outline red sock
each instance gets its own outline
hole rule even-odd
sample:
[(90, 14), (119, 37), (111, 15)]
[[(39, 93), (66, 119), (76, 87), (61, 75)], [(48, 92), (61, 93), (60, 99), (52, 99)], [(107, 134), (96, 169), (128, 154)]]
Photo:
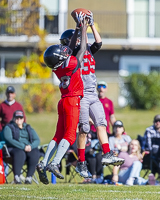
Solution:
[(85, 149), (78, 149), (78, 161), (83, 162), (85, 161)]
[(105, 143), (103, 144), (102, 145), (103, 152), (104, 154), (110, 152), (109, 143)]

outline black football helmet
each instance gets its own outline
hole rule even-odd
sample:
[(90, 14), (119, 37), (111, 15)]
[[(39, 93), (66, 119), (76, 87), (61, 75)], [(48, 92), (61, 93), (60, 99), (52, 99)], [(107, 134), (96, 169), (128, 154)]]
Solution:
[(53, 45), (49, 47), (48, 47), (44, 53), (44, 61), (45, 63), (49, 68), (56, 69), (63, 64), (64, 61), (72, 54), (72, 50), (67, 46), (59, 45)]
[[(73, 36), (75, 30), (73, 29), (69, 29), (65, 31), (64, 31), (61, 36), (60, 38), (60, 42), (63, 46), (64, 45), (68, 46), (72, 36)], [(80, 38), (80, 32), (78, 32), (78, 38)]]

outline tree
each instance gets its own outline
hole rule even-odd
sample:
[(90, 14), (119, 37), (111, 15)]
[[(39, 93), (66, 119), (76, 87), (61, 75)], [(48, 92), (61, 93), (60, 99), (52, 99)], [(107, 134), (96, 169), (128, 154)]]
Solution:
[[(1, 0), (0, 3), (0, 12), (1, 10), (0, 19), (0, 26), (3, 26), (3, 28), (6, 34), (13, 35), (27, 35), (28, 37), (35, 36), (39, 37), (38, 41), (35, 45), (31, 55), (22, 57), (18, 63), (14, 67), (14, 73), (7, 74), (7, 76), (12, 77), (19, 77), (25, 74), (27, 78), (50, 78), (51, 76), (51, 71), (45, 65), (43, 61), (43, 55), (44, 51), (47, 47), (47, 44), (45, 38), (47, 34), (48, 33), (44, 30), (40, 29), (39, 24), (39, 10), (41, 6), (39, 0), (28, 0), (30, 1), (22, 0)], [(46, 8), (44, 8), (46, 12), (47, 14), (47, 12)]]
[(132, 74), (132, 75), (128, 77), (127, 88), (129, 93), (128, 100), (129, 105), (133, 108), (140, 109), (152, 109), (159, 108), (160, 106), (160, 95), (159, 91), (160, 85), (160, 74), (156, 72), (153, 72), (148, 75), (142, 74)]

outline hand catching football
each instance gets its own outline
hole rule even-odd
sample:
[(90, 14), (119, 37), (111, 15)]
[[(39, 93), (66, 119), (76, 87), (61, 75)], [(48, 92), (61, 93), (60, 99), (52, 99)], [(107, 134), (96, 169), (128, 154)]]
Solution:
[(81, 20), (82, 22), (82, 18), (85, 18), (88, 23), (88, 25), (92, 25), (94, 24), (93, 19), (93, 13), (89, 10), (82, 8), (78, 8), (74, 10), (71, 12), (71, 15), (77, 24), (78, 26), (80, 23)]

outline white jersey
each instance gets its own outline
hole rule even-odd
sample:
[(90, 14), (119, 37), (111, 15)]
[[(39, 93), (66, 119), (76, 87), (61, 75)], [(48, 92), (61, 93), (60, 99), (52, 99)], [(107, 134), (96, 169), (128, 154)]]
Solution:
[(81, 64), (82, 78), (84, 86), (84, 92), (87, 91), (93, 91), (95, 92), (97, 82), (95, 72), (95, 60), (91, 52), (90, 47), (91, 46), (87, 45), (87, 49), (84, 55), (83, 60)]
[(89, 116), (90, 116), (94, 123), (95, 127), (100, 126), (107, 126), (107, 122), (106, 122), (104, 110), (103, 106), (98, 97), (97, 91), (96, 90), (96, 86), (97, 82), (95, 72), (95, 61), (90, 49), (90, 46), (88, 45), (87, 49), (83, 58), (83, 62), (81, 63), (82, 77), (83, 82), (84, 86), (84, 96), (81, 100), (80, 103), (81, 107), (80, 111), (79, 124), (80, 128), (82, 128), (85, 133), (88, 133), (90, 129), (89, 120)]

